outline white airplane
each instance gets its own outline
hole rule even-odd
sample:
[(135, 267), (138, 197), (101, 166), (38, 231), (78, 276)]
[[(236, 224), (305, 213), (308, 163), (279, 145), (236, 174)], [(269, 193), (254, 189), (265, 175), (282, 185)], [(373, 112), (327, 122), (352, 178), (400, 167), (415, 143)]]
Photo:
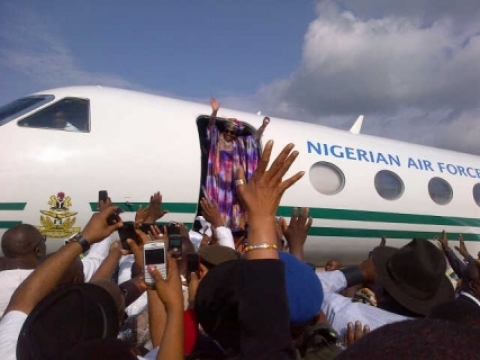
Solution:
[[(72, 234), (80, 230), (96, 209), (99, 190), (107, 190), (113, 202), (125, 209), (124, 220), (132, 220), (138, 204), (145, 205), (153, 191), (162, 190), (164, 207), (171, 211), (161, 221), (181, 221), (191, 225), (199, 209), (198, 203), (206, 166), (205, 131), (211, 109), (205, 105), (143, 93), (103, 87), (71, 87), (44, 91), (16, 100), (0, 109), (0, 139), (2, 154), (0, 158), (1, 189), (0, 204), (0, 236), (8, 227), (21, 222), (36, 225), (48, 238), (48, 250), (55, 250)], [(414, 237), (432, 238), (445, 229), (452, 241), (462, 234), (471, 253), (475, 256), (480, 249), (480, 221), (477, 217), (480, 204), (480, 159), (476, 156), (406, 143), (360, 134), (362, 116), (349, 132), (297, 121), (272, 118), (262, 140), (275, 139), (274, 152), (278, 153), (286, 143), (293, 142), (300, 153), (290, 172), (304, 170), (307, 174), (284, 195), (278, 214), (288, 218), (293, 207), (308, 207), (314, 220), (306, 246), (307, 260), (323, 266), (328, 258), (339, 259), (343, 264), (358, 263), (386, 236), (388, 245), (401, 246)], [(261, 125), (263, 116), (221, 108), (218, 117), (234, 117), (241, 120), (251, 132)]]

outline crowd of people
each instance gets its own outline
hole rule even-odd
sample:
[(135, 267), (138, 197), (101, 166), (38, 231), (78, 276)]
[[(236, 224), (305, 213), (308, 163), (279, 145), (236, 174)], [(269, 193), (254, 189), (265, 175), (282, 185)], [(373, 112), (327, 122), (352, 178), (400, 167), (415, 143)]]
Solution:
[[(149, 207), (138, 210), (135, 219), (135, 236), (126, 240), (127, 247), (116, 239), (117, 231), (126, 226), (109, 199), (100, 201), (98, 213), (93, 215), (87, 225), (58, 251), (47, 255), (45, 237), (34, 226), (23, 224), (12, 227), (4, 233), (1, 242), (4, 257), (0, 265), (0, 356), (2, 360), (17, 359), (276, 359), (476, 359), (480, 353), (477, 331), (480, 327), (480, 261), (469, 255), (463, 240), (458, 250), (464, 259), (460, 259), (449, 246), (445, 231), (437, 238), (440, 248), (427, 239), (415, 238), (401, 248), (388, 247), (384, 238), (359, 266), (344, 267), (332, 258), (321, 272), (304, 260), (303, 248), (312, 222), (308, 208), (294, 209), (289, 221), (277, 219), (276, 212), (283, 194), (303, 176), (304, 171), (283, 179), (298, 155), (293, 144), (287, 145), (272, 162), (272, 140), (266, 143), (251, 172), (247, 174), (247, 164), (239, 160), (234, 167), (228, 165), (228, 191), (234, 191), (235, 200), (228, 200), (229, 207), (238, 202), (248, 219), (248, 239), (235, 240), (232, 231), (236, 229), (228, 219), (236, 216), (227, 214), (215, 192), (210, 189), (200, 203), (205, 221), (212, 230), (199, 235), (180, 224), (181, 249), (168, 249), (170, 235), (167, 227), (155, 225), (168, 211), (163, 209), (161, 193), (152, 194)], [(154, 241), (164, 243), (168, 251), (166, 275), (155, 266), (145, 266), (143, 246)], [(460, 279), (456, 288), (446, 275), (447, 259)], [(210, 127), (211, 141), (229, 141), (229, 133), (218, 134)], [(154, 286), (145, 283), (146, 273), (154, 278)], [(220, 105), (212, 100), (213, 119)], [(215, 154), (226, 151), (225, 144)], [(217, 169), (213, 174), (217, 177), (223, 170)]]

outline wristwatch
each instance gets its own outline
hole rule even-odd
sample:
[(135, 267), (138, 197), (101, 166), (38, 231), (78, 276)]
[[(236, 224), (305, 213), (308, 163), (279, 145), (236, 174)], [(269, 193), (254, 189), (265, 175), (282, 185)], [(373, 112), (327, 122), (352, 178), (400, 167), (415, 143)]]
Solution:
[(76, 242), (80, 244), (82, 248), (82, 252), (84, 253), (88, 251), (89, 250), (91, 245), (90, 244), (83, 236), (81, 232), (79, 232), (71, 237), (69, 240), (69, 242)]

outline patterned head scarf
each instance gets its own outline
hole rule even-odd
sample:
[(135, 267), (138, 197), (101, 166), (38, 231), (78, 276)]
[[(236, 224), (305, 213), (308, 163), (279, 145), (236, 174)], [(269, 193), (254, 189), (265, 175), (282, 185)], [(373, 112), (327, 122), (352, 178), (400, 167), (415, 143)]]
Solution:
[(238, 132), (239, 131), (243, 129), (242, 125), (241, 124), (237, 119), (233, 118), (227, 118), (225, 124), (225, 129), (226, 129)]

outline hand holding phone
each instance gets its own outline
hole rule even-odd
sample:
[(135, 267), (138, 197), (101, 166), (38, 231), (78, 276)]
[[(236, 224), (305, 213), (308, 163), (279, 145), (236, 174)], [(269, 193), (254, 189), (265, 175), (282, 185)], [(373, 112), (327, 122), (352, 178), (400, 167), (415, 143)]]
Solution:
[(180, 233), (180, 224), (176, 223), (170, 223), (167, 228), (168, 234), (168, 249), (172, 254), (172, 256), (177, 257), (181, 257), (182, 255), (182, 237)]
[(145, 275), (145, 283), (150, 286), (155, 286), (155, 280), (148, 269), (148, 266), (155, 266), (159, 270), (161, 274), (164, 279), (166, 278), (167, 272), (166, 266), (167, 258), (164, 243), (159, 241), (155, 242), (151, 242), (144, 244), (144, 249)]
[(109, 225), (113, 225), (115, 224), (121, 220), (119, 216), (123, 211), (124, 210), (119, 207), (107, 218), (107, 224)]
[(127, 240), (129, 238), (133, 240), (138, 244), (140, 243), (140, 240), (135, 230), (135, 223), (131, 221), (125, 221), (122, 227), (117, 230), (119, 235), (122, 246), (122, 248), (126, 250), (130, 250)]

